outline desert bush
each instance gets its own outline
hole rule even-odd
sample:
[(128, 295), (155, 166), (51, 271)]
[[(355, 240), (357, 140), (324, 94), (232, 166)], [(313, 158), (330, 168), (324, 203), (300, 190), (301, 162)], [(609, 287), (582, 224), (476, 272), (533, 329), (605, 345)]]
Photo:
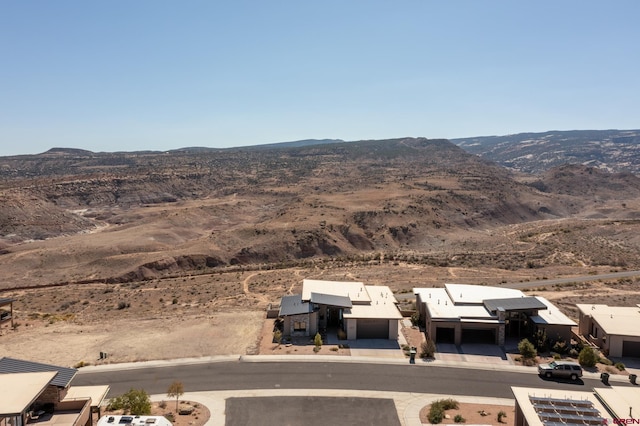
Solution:
[(434, 342), (430, 339), (425, 340), (427, 341), (422, 342), (421, 346), (421, 350), (420, 357), (424, 359), (425, 358), (433, 358), (436, 350), (436, 346)]
[(587, 367), (594, 367), (596, 364), (599, 358), (596, 352), (592, 348), (588, 346), (584, 346), (580, 352), (578, 356), (578, 361), (582, 366)]
[(428, 417), (429, 421), (433, 424), (437, 424), (441, 422), (444, 417), (445, 411), (451, 409), (455, 409), (459, 408), (458, 402), (453, 399), (449, 398), (447, 399), (437, 400), (432, 403), (429, 410)]
[(458, 414), (454, 417), (454, 422), (457, 423), (465, 423), (466, 421), (466, 420), (462, 415)]
[(532, 359), (536, 357), (537, 355), (537, 351), (533, 344), (527, 339), (523, 339), (519, 342), (518, 346), (518, 350), (524, 359)]
[(318, 333), (317, 332), (314, 338), (314, 343), (315, 347), (319, 349), (322, 345), (323, 343), (321, 335)]
[(554, 344), (552, 348), (553, 351), (559, 354), (565, 354), (567, 353), (569, 349), (569, 345), (567, 345), (566, 341), (562, 340), (557, 340)]
[(277, 329), (273, 332), (273, 341), (279, 345), (281, 344), (283, 335), (281, 330)]
[(501, 410), (497, 415), (497, 420), (499, 423), (503, 423), (505, 417), (507, 416), (505, 412)]
[(416, 312), (411, 315), (411, 322), (413, 326), (419, 326), (420, 324), (420, 316), (418, 312)]
[(166, 401), (162, 400), (159, 404), (159, 407), (163, 409), (164, 409), (168, 406), (167, 405)]
[(626, 365), (621, 362), (616, 362), (614, 366), (620, 371), (624, 371), (626, 367), (624, 366)]
[(598, 360), (598, 362), (607, 366), (609, 366), (613, 365), (613, 362), (607, 358), (603, 357), (600, 357)]
[(535, 334), (534, 332), (533, 339), (533, 343), (535, 347), (538, 351), (543, 352), (547, 351), (549, 343), (549, 339), (548, 338), (545, 330), (538, 329)]
[(444, 417), (444, 411), (441, 406), (433, 404), (432, 404), (429, 411), (428, 416), (429, 422), (432, 424), (437, 424), (441, 423), (441, 422)]
[(553, 359), (555, 360), (559, 360), (563, 357), (560, 354), (556, 353), (553, 354)]

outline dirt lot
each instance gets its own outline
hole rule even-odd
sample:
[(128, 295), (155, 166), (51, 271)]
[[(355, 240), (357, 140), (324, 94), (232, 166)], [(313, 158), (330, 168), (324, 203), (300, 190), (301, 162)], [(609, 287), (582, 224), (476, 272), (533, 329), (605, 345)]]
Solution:
[[(264, 316), (262, 311), (232, 311), (217, 312), (200, 316), (133, 320), (112, 318), (102, 323), (78, 323), (71, 321), (58, 321), (53, 323), (29, 322), (18, 327), (17, 331), (3, 330), (1, 355), (64, 366), (76, 366), (80, 363), (94, 364), (220, 355), (244, 354), (254, 349), (257, 341)], [(105, 352), (109, 355), (106, 360), (99, 360), (99, 352)]]

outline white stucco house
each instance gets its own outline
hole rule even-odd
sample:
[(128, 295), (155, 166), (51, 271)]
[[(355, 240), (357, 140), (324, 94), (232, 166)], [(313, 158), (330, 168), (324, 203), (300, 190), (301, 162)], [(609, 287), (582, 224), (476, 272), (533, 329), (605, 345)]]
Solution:
[(441, 288), (413, 288), (416, 299), (416, 307), (424, 323), (427, 336), (435, 342), (452, 343), (459, 345), (463, 343), (491, 343), (503, 346), (507, 337), (526, 337), (539, 330), (545, 330), (549, 339), (570, 341), (572, 334), (571, 328), (577, 325), (549, 301), (540, 296), (528, 296), (519, 290), (509, 288), (450, 283)]
[(368, 286), (360, 282), (349, 282), (314, 280), (305, 279), (303, 283), (302, 294), (288, 296), (284, 296), (281, 300), (279, 315), (283, 320), (283, 336), (312, 336), (319, 332), (330, 328), (343, 329), (348, 340), (361, 339), (398, 339), (399, 321), (403, 318), (397, 307), (397, 301), (388, 286)]
[(596, 345), (612, 357), (640, 357), (640, 303), (634, 307), (613, 307), (601, 304), (578, 304), (579, 318), (579, 330), (580, 334)]

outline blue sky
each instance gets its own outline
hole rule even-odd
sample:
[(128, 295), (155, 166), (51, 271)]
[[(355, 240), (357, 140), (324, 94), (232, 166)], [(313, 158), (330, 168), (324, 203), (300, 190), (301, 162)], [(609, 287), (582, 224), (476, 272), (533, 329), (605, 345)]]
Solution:
[(230, 147), (313, 138), (376, 139), (406, 136), (449, 138), (551, 130), (639, 128), (640, 106), (640, 4), (637, 0), (603, 1), (542, 0), (531, 2), (479, 0), (335, 1), (144, 1), (6, 1), (0, 3), (0, 155), (39, 153), (58, 146), (103, 151), (162, 150), (193, 146)]

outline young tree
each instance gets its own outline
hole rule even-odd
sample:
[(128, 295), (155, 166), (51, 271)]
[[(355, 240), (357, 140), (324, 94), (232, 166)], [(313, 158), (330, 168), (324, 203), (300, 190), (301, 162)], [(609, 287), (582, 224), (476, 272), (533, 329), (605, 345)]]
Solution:
[(151, 412), (151, 402), (148, 394), (142, 389), (131, 389), (128, 392), (111, 400), (109, 404), (109, 408), (115, 410), (122, 409), (127, 413), (134, 415), (149, 415)]
[(314, 336), (314, 341), (315, 347), (319, 349), (322, 345), (323, 343), (322, 338), (320, 334), (321, 333), (316, 333), (315, 338)]
[(588, 346), (584, 346), (580, 352), (578, 357), (578, 361), (582, 366), (587, 367), (594, 367), (598, 361), (599, 357), (597, 353), (592, 348)]
[(182, 382), (178, 381), (174, 381), (169, 387), (167, 391), (167, 396), (171, 398), (176, 396), (176, 412), (178, 412), (179, 406), (179, 397), (183, 395), (184, 393), (184, 387)]

